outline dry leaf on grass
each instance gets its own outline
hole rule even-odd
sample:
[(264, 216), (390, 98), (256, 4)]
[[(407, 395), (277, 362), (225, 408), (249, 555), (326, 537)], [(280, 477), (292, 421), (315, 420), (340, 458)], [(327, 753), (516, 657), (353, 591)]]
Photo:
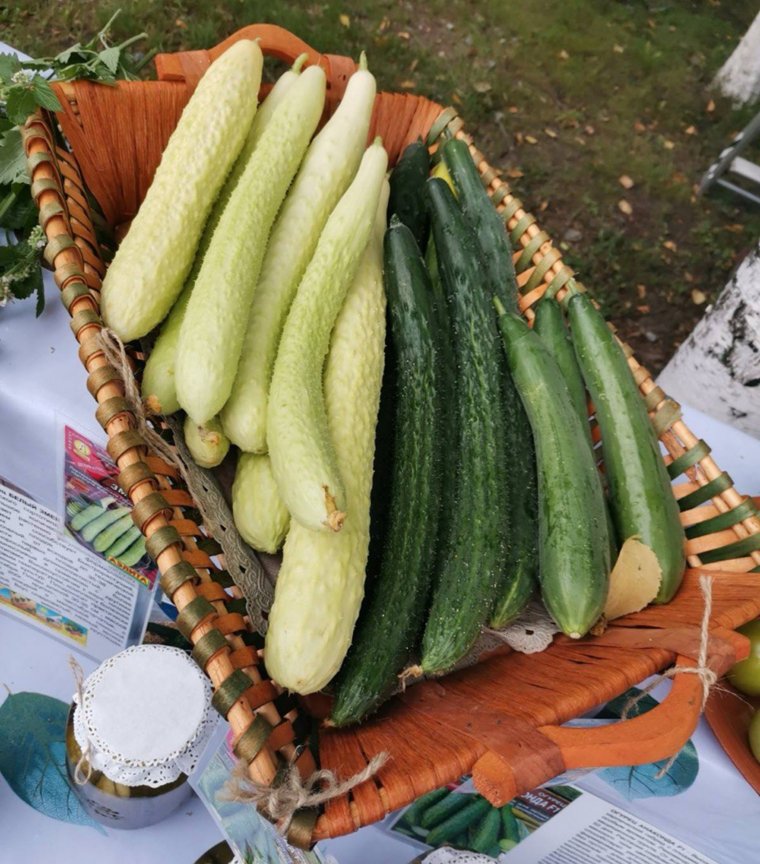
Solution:
[(623, 174), (618, 179), (618, 181), (623, 188), (629, 189), (634, 186), (634, 181), (629, 175)]
[(633, 214), (633, 209), (630, 203), (625, 199), (621, 199), (618, 203), (618, 209), (624, 214), (629, 216)]
[(659, 589), (661, 578), (661, 568), (653, 550), (636, 538), (630, 538), (624, 542), (610, 576), (608, 596), (603, 614), (608, 621), (641, 610), (655, 598)]
[(350, 17), (346, 14), (339, 14), (339, 20), (340, 24), (345, 28), (350, 27), (351, 22)]

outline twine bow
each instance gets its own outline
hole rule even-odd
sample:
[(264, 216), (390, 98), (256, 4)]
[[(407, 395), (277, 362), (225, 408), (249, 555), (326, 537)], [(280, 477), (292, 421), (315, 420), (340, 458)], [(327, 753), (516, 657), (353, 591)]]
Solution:
[(256, 783), (248, 776), (246, 763), (242, 760), (238, 761), (225, 787), (218, 796), (221, 800), (244, 803), (252, 803), (277, 824), (278, 831), (285, 835), (296, 812), (303, 808), (313, 808), (341, 796), (372, 777), (385, 765), (389, 757), (385, 751), (374, 756), (363, 770), (340, 782), (333, 772), (325, 769), (317, 770), (303, 781), (295, 766), (289, 766), (278, 782), (270, 786)]
[[(76, 785), (83, 786), (90, 780), (92, 773), (92, 766), (90, 760), (92, 750), (92, 746), (88, 737), (85, 737), (84, 745), (81, 747), (80, 756), (74, 769), (73, 779)], [(76, 688), (76, 698), (79, 709), (84, 710), (84, 673), (81, 666), (75, 658), (70, 655), (68, 662), (74, 676)]]

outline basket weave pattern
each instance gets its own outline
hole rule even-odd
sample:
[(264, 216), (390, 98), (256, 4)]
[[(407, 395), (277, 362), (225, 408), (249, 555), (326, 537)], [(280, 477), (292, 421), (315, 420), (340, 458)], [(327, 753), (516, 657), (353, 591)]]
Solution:
[[(746, 641), (729, 630), (760, 614), (760, 577), (751, 571), (760, 565), (760, 522), (750, 501), (737, 493), (730, 478), (710, 459), (709, 448), (685, 426), (678, 410), (626, 348), (630, 364), (666, 452), (686, 527), (689, 570), (676, 600), (615, 622), (602, 637), (575, 642), (560, 636), (544, 654), (528, 656), (503, 651), (472, 668), (411, 688), (372, 720), (354, 729), (321, 731), (319, 741), (319, 763), (344, 778), (364, 769), (373, 756), (385, 749), (392, 757), (375, 777), (325, 806), (323, 814), (301, 814), (292, 825), (291, 838), (300, 844), (349, 832), (379, 819), (423, 793), (468, 772), (491, 802), (500, 803), (570, 767), (646, 762), (670, 755), (689, 737), (698, 719), (703, 691), (697, 675), (676, 676), (670, 696), (653, 712), (600, 729), (566, 729), (560, 725), (672, 663), (694, 667), (703, 605), (697, 577), (704, 570), (714, 574), (710, 656), (715, 669), (723, 672), (734, 658), (746, 654)], [(45, 257), (53, 269), (88, 376), (88, 388), (98, 404), (96, 416), (109, 436), (109, 452), (120, 468), (120, 482), (135, 505), (134, 516), (161, 571), (162, 585), (180, 611), (180, 625), (195, 646), (194, 655), (214, 683), (215, 703), (236, 732), (236, 752), (249, 763), (252, 779), (271, 784), (282, 761), (296, 765), (304, 778), (315, 769), (314, 756), (304, 742), (307, 724), (294, 701), (267, 677), (261, 661), (262, 639), (250, 631), (240, 595), (227, 573), (211, 560), (221, 549), (204, 528), (193, 501), (174, 468), (150, 453), (137, 429), (119, 372), (107, 362), (100, 343), (99, 284), (105, 271), (104, 252), (98, 245), (85, 189), (96, 196), (110, 224), (118, 229), (134, 215), (181, 108), (206, 66), (235, 39), (260, 37), (263, 51), (290, 61), (304, 51), (329, 74), (328, 112), (338, 101), (355, 64), (346, 58), (320, 55), (280, 28), (264, 25), (244, 29), (211, 51), (159, 56), (156, 63), (161, 81), (100, 88), (85, 82), (57, 85), (64, 109), (57, 117), (34, 115), (23, 129), (34, 196), (48, 240)], [(451, 134), (467, 141), (484, 182), (506, 222), (514, 246), (521, 310), (531, 320), (531, 306), (547, 291), (561, 295), (573, 275), (548, 237), (474, 146), (455, 113), (419, 96), (383, 93), (378, 96), (371, 135), (382, 134), (392, 165), (406, 144), (421, 136), (432, 146)], [(128, 133), (150, 135), (151, 163), (143, 150), (116, 147), (108, 166), (99, 161), (103, 136), (121, 142)], [(105, 98), (123, 98), (124, 117), (113, 116), (100, 105)], [(78, 159), (57, 142), (56, 119)], [(135, 124), (135, 115), (155, 122)]]

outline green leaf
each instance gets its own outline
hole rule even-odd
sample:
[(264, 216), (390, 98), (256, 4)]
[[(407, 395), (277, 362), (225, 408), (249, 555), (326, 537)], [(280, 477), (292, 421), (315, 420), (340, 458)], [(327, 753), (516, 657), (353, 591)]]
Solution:
[(70, 63), (74, 55), (79, 53), (82, 47), (80, 43), (77, 43), (61, 52), (54, 57), (54, 63), (64, 65), (66, 65)]
[(0, 53), (0, 79), (9, 81), (13, 74), (21, 69), (21, 64), (18, 58), (12, 54)]
[(4, 133), (0, 138), (0, 185), (4, 185), (16, 183), (30, 183), (26, 165), (26, 158), (19, 128), (12, 128)]
[(65, 764), (65, 734), (68, 706), (60, 700), (38, 693), (23, 692), (9, 695), (0, 707), (0, 772), (16, 795), (39, 812), (57, 820), (94, 827), (105, 834), (103, 829), (89, 817), (69, 784)]
[(6, 112), (9, 119), (16, 125), (22, 125), (26, 120), (36, 109), (37, 104), (34, 92), (31, 88), (25, 85), (13, 85), (8, 91), (6, 105)]
[(35, 307), (35, 317), (40, 317), (45, 307), (45, 301), (44, 286), (41, 269), (38, 267), (31, 278), (36, 281), (36, 285), (35, 289), (37, 297)]
[(28, 180), (24, 182), (18, 182), (9, 186), (5, 185), (0, 187), (0, 227), (13, 230), (26, 232), (32, 229), (38, 222), (37, 208), (31, 196)]
[(109, 69), (111, 73), (116, 74), (119, 66), (121, 50), (118, 47), (112, 46), (101, 51), (98, 56), (103, 64)]
[(35, 75), (32, 82), (34, 95), (37, 103), (41, 107), (51, 111), (62, 111), (60, 103), (55, 93), (46, 79), (39, 75)]

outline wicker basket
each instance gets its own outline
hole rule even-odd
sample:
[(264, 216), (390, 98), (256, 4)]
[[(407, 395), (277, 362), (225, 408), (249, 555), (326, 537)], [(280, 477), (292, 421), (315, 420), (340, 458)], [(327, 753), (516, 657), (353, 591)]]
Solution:
[[(747, 651), (747, 641), (730, 630), (760, 614), (760, 523), (751, 500), (741, 496), (709, 456), (710, 448), (684, 425), (677, 409), (628, 351), (629, 362), (663, 444), (687, 531), (688, 571), (676, 600), (615, 622), (602, 637), (573, 641), (560, 636), (545, 653), (527, 656), (505, 650), (468, 669), (412, 688), (359, 728), (319, 731), (319, 764), (345, 778), (365, 768), (372, 756), (386, 750), (392, 758), (374, 777), (316, 813), (300, 812), (291, 827), (290, 838), (301, 845), (356, 830), (436, 787), (471, 771), (476, 785), (495, 805), (572, 767), (641, 763), (668, 757), (692, 734), (701, 710), (702, 686), (698, 675), (677, 675), (669, 696), (657, 708), (639, 717), (601, 728), (565, 728), (561, 725), (669, 665), (695, 666), (703, 604), (697, 577), (706, 570), (714, 576), (709, 662), (719, 674)], [(57, 85), (64, 109), (57, 117), (36, 114), (23, 129), (33, 192), (48, 240), (45, 258), (53, 268), (88, 377), (88, 388), (98, 403), (97, 418), (109, 436), (109, 452), (121, 470), (120, 481), (134, 503), (134, 516), (162, 573), (162, 585), (180, 610), (180, 624), (195, 646), (194, 654), (214, 683), (216, 706), (228, 718), (253, 779), (270, 784), (284, 760), (309, 776), (316, 764), (311, 750), (305, 744), (310, 724), (302, 706), (268, 679), (261, 661), (263, 639), (249, 629), (239, 591), (209, 557), (220, 551), (201, 524), (192, 499), (171, 466), (150, 452), (137, 430), (118, 371), (107, 362), (99, 343), (98, 289), (106, 267), (93, 225), (99, 220), (87, 202), (92, 193), (116, 234), (137, 210), (163, 148), (189, 94), (209, 63), (237, 38), (260, 38), (264, 52), (289, 61), (304, 51), (328, 73), (328, 113), (338, 102), (354, 65), (348, 58), (320, 55), (283, 29), (264, 24), (245, 28), (214, 49), (156, 57), (159, 81), (121, 84), (115, 89), (79, 82)], [(409, 94), (380, 94), (370, 135), (382, 134), (392, 165), (405, 145), (422, 135), (433, 148), (444, 133), (467, 140), (484, 181), (512, 236), (524, 315), (547, 289), (561, 293), (572, 273), (550, 240), (472, 144), (454, 110)]]

